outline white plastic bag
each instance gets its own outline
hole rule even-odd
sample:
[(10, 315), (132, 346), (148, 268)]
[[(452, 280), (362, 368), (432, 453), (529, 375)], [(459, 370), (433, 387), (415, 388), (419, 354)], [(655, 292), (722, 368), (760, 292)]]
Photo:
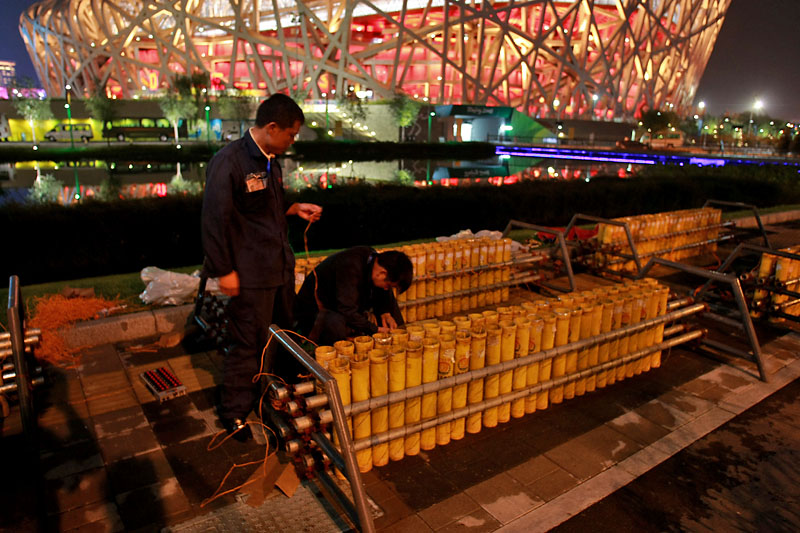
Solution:
[[(160, 305), (178, 305), (192, 302), (196, 297), (200, 281), (199, 270), (189, 274), (173, 272), (154, 267), (144, 267), (140, 275), (147, 288), (140, 294), (140, 298), (145, 304)], [(219, 292), (217, 279), (209, 279), (206, 286), (206, 290), (213, 293)]]

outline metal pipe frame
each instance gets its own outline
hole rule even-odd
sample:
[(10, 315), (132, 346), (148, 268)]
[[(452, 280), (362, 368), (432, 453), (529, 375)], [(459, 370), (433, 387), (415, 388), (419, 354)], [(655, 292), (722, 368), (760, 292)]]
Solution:
[(33, 443), (36, 433), (36, 418), (32, 398), (32, 384), (24, 345), (23, 322), (21, 303), (21, 290), (18, 277), (12, 274), (9, 279), (9, 289), (7, 313), (9, 338), (11, 346), (13, 361), (16, 370), (15, 374), (16, 392), (18, 396), (23, 429), (27, 439)]
[(650, 259), (639, 275), (637, 279), (645, 278), (654, 265), (659, 265), (671, 268), (713, 281), (729, 285), (736, 301), (742, 322), (742, 326), (747, 336), (752, 352), (746, 357), (757, 365), (761, 381), (768, 382), (768, 377), (764, 366), (759, 342), (750, 316), (750, 312), (738, 278), (734, 276), (689, 265), (654, 257)]
[[(424, 384), (354, 403), (344, 407), (345, 415), (351, 416), (395, 403), (427, 394), (489, 376), (511, 370), (573, 351), (584, 349), (599, 343), (612, 341), (626, 335), (636, 333), (655, 326), (690, 316), (706, 309), (706, 304), (698, 303), (686, 308), (596, 336), (510, 360)], [(328, 410), (319, 411), (320, 420), (325, 423), (331, 420), (331, 414)]]
[(524, 283), (533, 283), (538, 282), (541, 276), (537, 275), (521, 279), (514, 279), (507, 281), (503, 281), (489, 285), (455, 291), (446, 294), (429, 296), (398, 302), (398, 307), (403, 308), (413, 305), (424, 304), (434, 301), (442, 300), (448, 298), (455, 298), (505, 287), (512, 286)]
[[(733, 239), (733, 235), (727, 235), (714, 239), (710, 239), (705, 241), (687, 244), (671, 248), (638, 254), (641, 258), (645, 258), (662, 255), (670, 252), (684, 250), (718, 243)], [(601, 252), (606, 254), (624, 258), (629, 258), (629, 256), (624, 254), (619, 254), (609, 251), (600, 250)], [(620, 260), (616, 260), (607, 262), (607, 264), (617, 264), (625, 261)]]
[[(720, 266), (717, 272), (724, 273), (728, 270), (736, 259), (747, 253), (758, 254), (768, 254), (795, 260), (800, 260), (800, 254), (796, 254), (779, 250), (775, 250), (747, 243), (739, 243), (736, 247)], [(698, 299), (702, 298), (705, 293), (709, 288), (713, 280), (709, 278), (695, 295)], [(771, 292), (778, 292), (786, 289), (777, 288), (773, 291), (770, 287), (758, 287)]]
[(272, 324), (269, 329), (270, 333), (321, 383), (328, 398), (333, 420), (333, 424), (340, 442), (346, 474), (350, 484), (361, 530), (368, 533), (374, 533), (375, 527), (367, 502), (367, 498), (356, 459), (337, 382), (315, 359), (310, 356), (290, 337), (276, 325)]
[[(644, 242), (683, 235), (705, 231), (712, 229), (720, 229), (728, 227), (735, 227), (735, 223), (732, 221), (722, 223), (676, 231), (667, 233), (649, 236), (643, 236), (635, 242)], [(610, 243), (614, 245), (618, 243)]]
[(665, 350), (700, 338), (706, 333), (702, 330), (695, 330), (621, 357), (572, 374), (563, 376), (504, 394), (439, 415), (414, 424), (388, 430), (354, 442), (354, 449), (358, 451), (442, 424), (496, 407), (506, 403), (574, 381), (585, 378), (634, 361), (657, 351)]
[(573, 292), (575, 289), (575, 284), (573, 271), (566, 244), (565, 236), (566, 232), (555, 229), (511, 219), (502, 233), (505, 238), (513, 226), (556, 235), (558, 245), (567, 275), (569, 283), (569, 290), (566, 290), (562, 287), (545, 282), (539, 283), (548, 288), (562, 292)]
[(771, 246), (763, 225), (758, 209), (756, 206), (739, 202), (722, 201), (720, 200), (709, 199), (701, 206), (704, 208), (713, 205), (739, 208), (752, 210), (766, 247), (771, 249)]
[(599, 223), (603, 223), (623, 227), (624, 231), (625, 231), (628, 243), (632, 252), (630, 256), (620, 254), (620, 257), (625, 257), (634, 261), (637, 267), (637, 272), (641, 272), (641, 263), (629, 226), (626, 222), (622, 222), (604, 218), (581, 214), (575, 214), (565, 229), (566, 235), (576, 225), (577, 220), (585, 220)]

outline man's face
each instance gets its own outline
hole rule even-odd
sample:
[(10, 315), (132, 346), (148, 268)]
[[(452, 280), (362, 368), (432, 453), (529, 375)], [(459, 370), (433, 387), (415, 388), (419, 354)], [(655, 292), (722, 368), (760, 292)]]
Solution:
[(268, 123), (265, 127), (267, 149), (270, 153), (279, 154), (283, 154), (293, 143), (302, 125), (301, 121), (296, 121), (294, 125), (288, 128), (282, 128), (275, 122)]
[(371, 276), (373, 284), (376, 288), (387, 290), (398, 288), (399, 284), (396, 282), (389, 281), (387, 270), (376, 261), (373, 264), (372, 276)]

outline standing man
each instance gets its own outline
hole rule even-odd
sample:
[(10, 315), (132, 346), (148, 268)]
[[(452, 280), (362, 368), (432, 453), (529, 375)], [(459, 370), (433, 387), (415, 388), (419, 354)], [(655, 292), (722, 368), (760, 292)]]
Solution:
[[(228, 309), (230, 344), (225, 350), (220, 415), (223, 426), (239, 440), (247, 440), (252, 434), (244, 421), (259, 397), (258, 386), (251, 382), (261, 366), (262, 353), (267, 341), (269, 324), (275, 323), (282, 327), (292, 326), (291, 313), (294, 294), (294, 255), (288, 242), (287, 215), (296, 215), (308, 221), (319, 220), (322, 209), (319, 205), (300, 203), (286, 205), (281, 168), (275, 157), (284, 153), (294, 141), (304, 121), (304, 113), (291, 98), (283, 94), (274, 94), (258, 106), (255, 124), (243, 137), (226, 145), (209, 162), (202, 209), (202, 241), (205, 257), (204, 267), (208, 277), (218, 277), (221, 291), (231, 297)], [(280, 372), (281, 361), (273, 361), (275, 350), (265, 356), (263, 372)]]
[[(320, 344), (331, 345), (336, 341), (355, 335), (370, 335), (379, 331), (387, 332), (404, 323), (392, 290), (396, 289), (402, 294), (413, 282), (413, 266), (408, 256), (398, 251), (388, 251), (380, 253), (368, 246), (358, 246), (341, 251), (326, 258), (306, 278), (296, 298), (294, 309), (298, 332), (307, 335), (311, 340)], [(370, 314), (374, 315), (376, 324), (371, 319)]]

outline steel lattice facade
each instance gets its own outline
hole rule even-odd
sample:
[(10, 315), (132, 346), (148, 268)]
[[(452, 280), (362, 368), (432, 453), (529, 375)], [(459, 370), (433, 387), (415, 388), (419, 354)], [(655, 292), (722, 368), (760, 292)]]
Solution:
[(265, 93), (306, 91), (311, 99), (351, 89), (372, 90), (377, 97), (389, 97), (399, 91), (435, 103), (460, 103), (512, 106), (532, 116), (606, 119), (634, 117), (644, 106), (681, 112), (690, 106), (731, 0), (510, 0), (502, 2), (482, 0), (43, 0), (22, 13), (20, 29), (42, 84), (51, 96), (63, 94), (66, 83), (85, 95), (101, 84), (112, 94), (123, 97), (166, 88), (177, 73), (208, 72), (214, 86), (260, 90)]

